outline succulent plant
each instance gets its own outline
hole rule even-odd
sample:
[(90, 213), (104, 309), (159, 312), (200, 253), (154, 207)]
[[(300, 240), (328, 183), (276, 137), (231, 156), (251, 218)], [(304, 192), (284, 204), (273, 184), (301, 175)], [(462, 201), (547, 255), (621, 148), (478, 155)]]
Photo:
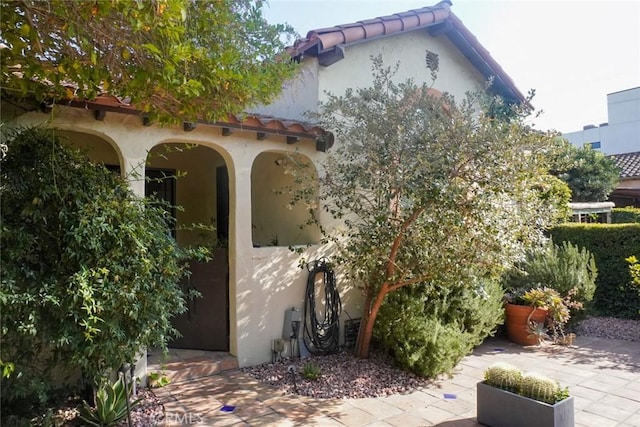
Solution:
[(556, 396), (560, 388), (559, 382), (545, 376), (532, 372), (530, 373), (526, 373), (522, 376), (522, 380), (520, 384), (520, 390), (519, 394), (540, 401), (551, 404), (556, 404)]
[(126, 402), (131, 392), (127, 388), (125, 383), (120, 377), (114, 384), (105, 383), (98, 388), (96, 395), (96, 408), (91, 408), (87, 402), (83, 402), (83, 406), (80, 411), (80, 418), (85, 422), (92, 426), (99, 427), (111, 427), (116, 425), (127, 416), (128, 411), (132, 410), (140, 403), (141, 398), (128, 403)]
[(487, 384), (501, 389), (517, 393), (519, 388), (519, 385), (522, 379), (522, 374), (520, 370), (514, 366), (503, 362), (499, 362), (490, 366), (485, 372), (484, 378)]
[(562, 388), (558, 382), (545, 376), (535, 373), (523, 373), (517, 368), (507, 363), (502, 362), (498, 362), (485, 369), (485, 384), (498, 388), (536, 400), (547, 403), (552, 405), (569, 397), (569, 393), (568, 388)]

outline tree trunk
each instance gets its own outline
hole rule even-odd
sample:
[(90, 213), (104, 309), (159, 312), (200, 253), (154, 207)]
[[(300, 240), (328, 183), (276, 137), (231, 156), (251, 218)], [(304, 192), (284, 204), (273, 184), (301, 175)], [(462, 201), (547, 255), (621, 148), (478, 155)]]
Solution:
[(367, 297), (366, 300), (367, 304), (365, 306), (367, 309), (364, 314), (363, 318), (363, 322), (360, 328), (357, 342), (357, 346), (355, 355), (359, 358), (365, 359), (369, 357), (369, 352), (373, 329), (378, 312), (387, 293), (388, 293), (387, 286), (383, 284), (372, 305), (370, 302), (372, 297)]

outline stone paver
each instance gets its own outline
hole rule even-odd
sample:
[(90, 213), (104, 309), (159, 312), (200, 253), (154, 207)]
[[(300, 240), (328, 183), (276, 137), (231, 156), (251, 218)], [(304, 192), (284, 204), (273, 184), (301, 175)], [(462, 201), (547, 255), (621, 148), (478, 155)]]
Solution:
[[(345, 400), (324, 400), (292, 395), (285, 395), (262, 384), (238, 370), (225, 371), (217, 375), (173, 383), (155, 391), (165, 406), (165, 426), (307, 426), (420, 427), (424, 426), (459, 427), (479, 426), (476, 421), (476, 383), (482, 380), (484, 369), (495, 362), (504, 361), (526, 370), (543, 373), (559, 380), (563, 386), (568, 386), (574, 398), (576, 427), (640, 427), (640, 342), (634, 342), (578, 337), (573, 348), (551, 346), (536, 348), (524, 348), (497, 337), (487, 340), (457, 366), (452, 377), (439, 379), (423, 389), (387, 397)], [(188, 354), (199, 365), (207, 354), (195, 352)], [(225, 405), (235, 407), (231, 412), (221, 410)], [(445, 399), (445, 393), (456, 397)]]

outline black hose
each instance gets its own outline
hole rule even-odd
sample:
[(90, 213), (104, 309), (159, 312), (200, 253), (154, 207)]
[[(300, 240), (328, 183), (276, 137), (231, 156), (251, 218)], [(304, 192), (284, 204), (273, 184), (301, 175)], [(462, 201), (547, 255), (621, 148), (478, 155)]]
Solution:
[[(305, 345), (311, 354), (320, 355), (335, 353), (339, 350), (339, 317), (341, 310), (341, 302), (336, 283), (335, 275), (329, 263), (322, 259), (308, 264), (309, 275), (307, 283), (305, 299), (305, 313), (303, 338)], [(322, 275), (321, 285), (324, 289), (325, 310), (323, 319), (319, 319), (316, 304), (316, 287), (318, 275)]]

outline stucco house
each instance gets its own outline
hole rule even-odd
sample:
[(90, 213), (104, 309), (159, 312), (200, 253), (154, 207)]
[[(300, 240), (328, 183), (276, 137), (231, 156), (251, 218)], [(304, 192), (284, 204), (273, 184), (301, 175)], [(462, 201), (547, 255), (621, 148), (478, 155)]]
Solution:
[[(110, 96), (102, 96), (93, 101), (73, 100), (55, 105), (50, 111), (30, 111), (12, 119), (16, 124), (43, 124), (57, 128), (72, 144), (87, 149), (92, 159), (118, 170), (130, 180), (133, 191), (140, 195), (155, 193), (183, 207), (184, 211), (176, 212), (178, 224), (202, 223), (215, 226), (217, 232), (211, 233), (176, 230), (178, 244), (211, 244), (222, 241), (224, 249), (216, 249), (214, 262), (195, 266), (189, 286), (197, 288), (204, 296), (195, 302), (188, 317), (177, 319), (175, 324), (185, 336), (173, 345), (189, 348), (227, 351), (237, 357), (240, 367), (270, 361), (272, 340), (282, 336), (284, 312), (292, 307), (303, 309), (307, 271), (297, 267), (300, 256), (289, 249), (290, 244), (304, 246), (304, 258), (312, 260), (331, 253), (329, 248), (320, 244), (319, 230), (298, 228), (307, 213), (302, 209), (287, 210), (285, 197), (272, 191), (291, 180), (283, 165), (285, 154), (296, 150), (321, 173), (319, 166), (327, 150), (341, 141), (333, 141), (329, 132), (305, 121), (304, 112), (317, 110), (327, 91), (340, 95), (348, 88), (370, 85), (371, 56), (381, 54), (386, 64), (400, 63), (397, 79), (412, 77), (419, 83), (431, 79), (425, 64), (426, 51), (438, 56), (440, 72), (434, 88), (461, 98), (466, 91), (484, 88), (487, 80), (493, 78), (492, 90), (511, 103), (525, 102), (525, 98), (505, 72), (451, 10), (450, 1), (443, 1), (433, 6), (329, 28), (312, 30), (292, 50), (301, 67), (298, 77), (287, 85), (277, 100), (242, 117), (230, 116), (227, 120), (213, 123), (185, 123), (181, 126), (162, 126), (148, 122), (135, 107)], [(358, 292), (347, 283), (338, 282), (343, 308), (353, 318), (361, 317), (362, 301)], [(144, 183), (143, 175), (161, 176), (175, 171), (187, 172), (183, 178)], [(186, 143), (194, 146), (188, 150), (180, 150)]]

